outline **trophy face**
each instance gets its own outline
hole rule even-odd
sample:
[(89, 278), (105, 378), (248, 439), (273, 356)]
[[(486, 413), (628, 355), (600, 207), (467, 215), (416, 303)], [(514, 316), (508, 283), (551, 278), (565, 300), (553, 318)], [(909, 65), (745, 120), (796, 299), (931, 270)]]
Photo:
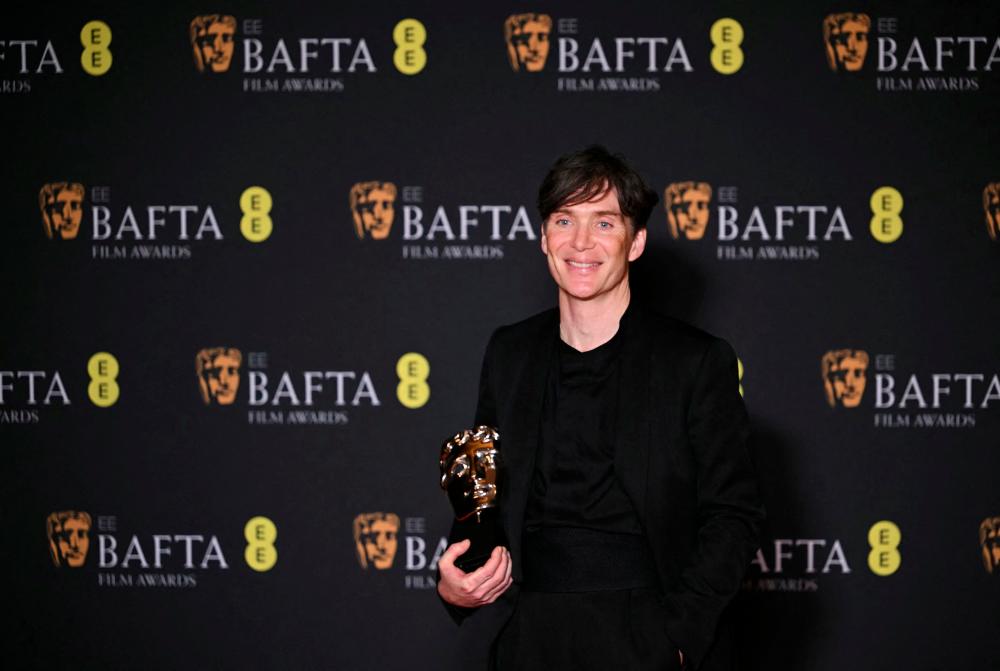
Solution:
[(480, 426), (474, 431), (464, 431), (445, 443), (442, 449), (440, 463), (442, 488), (446, 489), (457, 519), (464, 520), (479, 512), (495, 506), (497, 491), (497, 471), (499, 456), (495, 443), (499, 436), (496, 430), (490, 427)]

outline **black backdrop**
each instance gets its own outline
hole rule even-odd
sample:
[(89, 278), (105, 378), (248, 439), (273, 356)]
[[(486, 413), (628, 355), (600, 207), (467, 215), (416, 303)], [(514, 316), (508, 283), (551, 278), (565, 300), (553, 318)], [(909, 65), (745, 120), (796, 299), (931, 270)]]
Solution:
[[(662, 195), (668, 184), (694, 180), (712, 185), (708, 229), (701, 241), (671, 237), (663, 204), (652, 213), (648, 251), (633, 268), (636, 290), (647, 302), (730, 340), (746, 368), (741, 381), (754, 424), (753, 452), (769, 513), (763, 545), (737, 601), (747, 668), (998, 669), (1000, 543), (989, 529), (1000, 509), (997, 489), (1000, 251), (985, 226), (984, 188), (999, 181), (1000, 12), (993, 3), (951, 5), (787, 3), (765, 7), (726, 2), (492, 4), (384, 3), (364, 5), (178, 2), (163, 6), (34, 6), (3, 10), (4, 189), (10, 209), (0, 230), (5, 325), (0, 341), (0, 433), (4, 454), (3, 559), (17, 668), (457, 668), (487, 613), (457, 632), (436, 601), (432, 558), (449, 521), (448, 503), (436, 485), (439, 442), (471, 421), (481, 352), (492, 329), (552, 305), (556, 297), (537, 246), (536, 185), (557, 155), (596, 141), (626, 154)], [(848, 10), (869, 16), (868, 51), (859, 72), (832, 72), (823, 49), (823, 17)], [(504, 20), (523, 11), (551, 16), (549, 55), (541, 72), (513, 71), (504, 44)], [(235, 50), (226, 72), (198, 72), (188, 32), (192, 18), (212, 12), (235, 17)], [(615, 69), (615, 38), (662, 37), (651, 73), (640, 42), (620, 72), (560, 72), (560, 39), (577, 39), (581, 65), (596, 37)], [(370, 180), (396, 185), (392, 228), (385, 240), (356, 235), (349, 198), (352, 186)], [(856, 408), (826, 402), (821, 359), (843, 348), (867, 353), (866, 385)], [(233, 403), (202, 402), (195, 355), (214, 346), (240, 350), (239, 386)], [(81, 183), (81, 226), (75, 239), (47, 239), (38, 197), (43, 184)], [(89, 550), (78, 568), (50, 552), (45, 519), (64, 510), (89, 514)], [(393, 28), (409, 17), (426, 30), (426, 66), (411, 76), (394, 67)], [(742, 67), (728, 76), (712, 67), (710, 28), (725, 16), (742, 27)], [(872, 193), (887, 185), (903, 196), (901, 237), (880, 243), (870, 231)], [(254, 243), (241, 233), (240, 196), (249, 186), (262, 186), (272, 199), (270, 237)], [(383, 565), (359, 562), (352, 528), (357, 515), (388, 512)], [(80, 29), (94, 19), (111, 28), (112, 67), (100, 76), (84, 71)], [(276, 528), (277, 561), (266, 571), (246, 561), (245, 524), (260, 515)], [(120, 368), (110, 407), (96, 405), (111, 387), (91, 386), (88, 361), (99, 352), (111, 353)], [(247, 72), (243, 49), (259, 39), (265, 68), (282, 39), (295, 72)], [(430, 364), (428, 400), (396, 374), (405, 353), (420, 353)], [(896, 39), (900, 67), (915, 38), (927, 63), (880, 70), (880, 40)], [(872, 549), (868, 532), (884, 520), (899, 528), (898, 569), (890, 546)], [(982, 37), (970, 64), (966, 42), (943, 42), (956, 55), (935, 62), (935, 37)], [(318, 38), (307, 72), (298, 71), (301, 38)], [(251, 394), (253, 373), (267, 374), (267, 404)], [(338, 73), (323, 38), (345, 38)], [(183, 241), (176, 206), (195, 206)], [(130, 207), (144, 238), (119, 229)], [(148, 207), (166, 223), (148, 240)], [(423, 239), (412, 238), (414, 206), (422, 210)], [(323, 384), (306, 404), (306, 373)], [(442, 220), (427, 239), (439, 207), (456, 239), (449, 240)], [(193, 239), (209, 208), (216, 227)], [(816, 206), (816, 240), (807, 239), (810, 206)], [(460, 240), (462, 210), (477, 221)], [(348, 71), (362, 39), (369, 55)], [(733, 211), (741, 238), (726, 241)], [(794, 220), (776, 240), (776, 217)]]

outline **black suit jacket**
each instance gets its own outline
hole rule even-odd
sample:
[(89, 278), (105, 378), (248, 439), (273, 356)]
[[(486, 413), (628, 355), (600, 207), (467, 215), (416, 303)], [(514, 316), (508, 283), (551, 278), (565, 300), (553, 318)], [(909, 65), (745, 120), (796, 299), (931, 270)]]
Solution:
[[(728, 344), (695, 328), (632, 305), (631, 319), (624, 322), (615, 470), (636, 511), (655, 558), (667, 624), (665, 633), (684, 653), (689, 668), (727, 668), (732, 649), (728, 635), (718, 631), (723, 610), (737, 592), (749, 562), (758, 545), (758, 527), (764, 516), (753, 471), (746, 449), (748, 419), (738, 388), (737, 359)], [(554, 309), (497, 330), (489, 340), (483, 364), (475, 423), (498, 427), (502, 463), (499, 508), (510, 546), (515, 584), (521, 579), (521, 533), (539, 440), (542, 403), (559, 333), (559, 312)], [(470, 612), (451, 609), (458, 620)]]

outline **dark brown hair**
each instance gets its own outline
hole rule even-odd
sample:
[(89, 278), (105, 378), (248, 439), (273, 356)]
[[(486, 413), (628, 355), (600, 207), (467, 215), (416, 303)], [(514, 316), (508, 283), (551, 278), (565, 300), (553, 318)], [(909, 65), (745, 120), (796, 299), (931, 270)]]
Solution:
[(621, 211), (632, 222), (634, 231), (644, 229), (652, 210), (658, 201), (658, 196), (620, 154), (612, 154), (603, 146), (593, 145), (584, 149), (561, 156), (547, 174), (540, 186), (537, 203), (544, 227), (550, 215), (559, 209), (588, 201), (602, 194), (611, 187), (616, 190)]

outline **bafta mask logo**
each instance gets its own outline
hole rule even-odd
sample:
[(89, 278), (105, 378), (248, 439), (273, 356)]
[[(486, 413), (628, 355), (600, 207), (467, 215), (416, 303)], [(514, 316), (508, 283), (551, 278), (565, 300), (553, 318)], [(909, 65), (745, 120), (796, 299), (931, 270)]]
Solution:
[(372, 239), (379, 240), (387, 238), (389, 234), (393, 223), (397, 190), (395, 185), (389, 182), (367, 181), (354, 184), (350, 191), (350, 204), (356, 233), (359, 239), (364, 239), (367, 233)]
[(1000, 237), (1000, 182), (988, 184), (985, 188), (983, 194), (983, 204), (987, 229), (988, 234), (992, 240), (997, 241)]
[(985, 568), (988, 573), (1000, 575), (1000, 516), (987, 518), (981, 523), (979, 530), (979, 539)]
[(861, 13), (846, 12), (827, 15), (823, 22), (823, 34), (829, 68), (835, 72), (845, 71), (856, 72), (862, 68), (868, 49), (868, 37), (871, 21), (868, 15)]
[(46, 520), (46, 526), (50, 552), (53, 563), (57, 568), (64, 565), (74, 568), (82, 566), (85, 562), (89, 547), (89, 535), (92, 523), (90, 515), (82, 511), (61, 511), (51, 513)]
[(236, 21), (234, 17), (229, 15), (210, 14), (195, 17), (190, 24), (190, 38), (194, 54), (195, 65), (199, 72), (206, 72), (219, 73), (228, 71), (231, 63), (235, 44)]
[(549, 38), (552, 27), (552, 18), (547, 14), (523, 13), (509, 16), (504, 23), (504, 32), (510, 64), (514, 71), (538, 72), (544, 68), (550, 48)]
[(45, 233), (49, 239), (73, 239), (77, 237), (82, 219), (83, 209), (84, 188), (82, 184), (69, 182), (55, 182), (43, 185), (39, 193), (39, 202)]
[(356, 515), (353, 524), (353, 533), (358, 561), (362, 568), (366, 569), (371, 565), (380, 570), (391, 568), (397, 549), (400, 520), (396, 514), (383, 512), (372, 512)]
[(665, 190), (664, 198), (666, 207), (668, 223), (672, 237), (676, 239), (683, 238), (691, 240), (698, 240), (703, 237), (707, 228), (710, 213), (709, 206), (712, 194), (711, 186), (704, 182), (686, 181), (669, 184)]
[(827, 402), (832, 407), (839, 405), (846, 408), (855, 408), (860, 404), (866, 385), (866, 373), (869, 362), (869, 356), (865, 351), (850, 349), (840, 349), (827, 352), (822, 358), (822, 375)]
[(196, 356), (196, 368), (202, 399), (206, 405), (211, 405), (213, 401), (219, 405), (229, 405), (233, 403), (236, 397), (240, 381), (239, 369), (241, 364), (242, 358), (240, 351), (234, 348), (220, 347), (201, 349)]

